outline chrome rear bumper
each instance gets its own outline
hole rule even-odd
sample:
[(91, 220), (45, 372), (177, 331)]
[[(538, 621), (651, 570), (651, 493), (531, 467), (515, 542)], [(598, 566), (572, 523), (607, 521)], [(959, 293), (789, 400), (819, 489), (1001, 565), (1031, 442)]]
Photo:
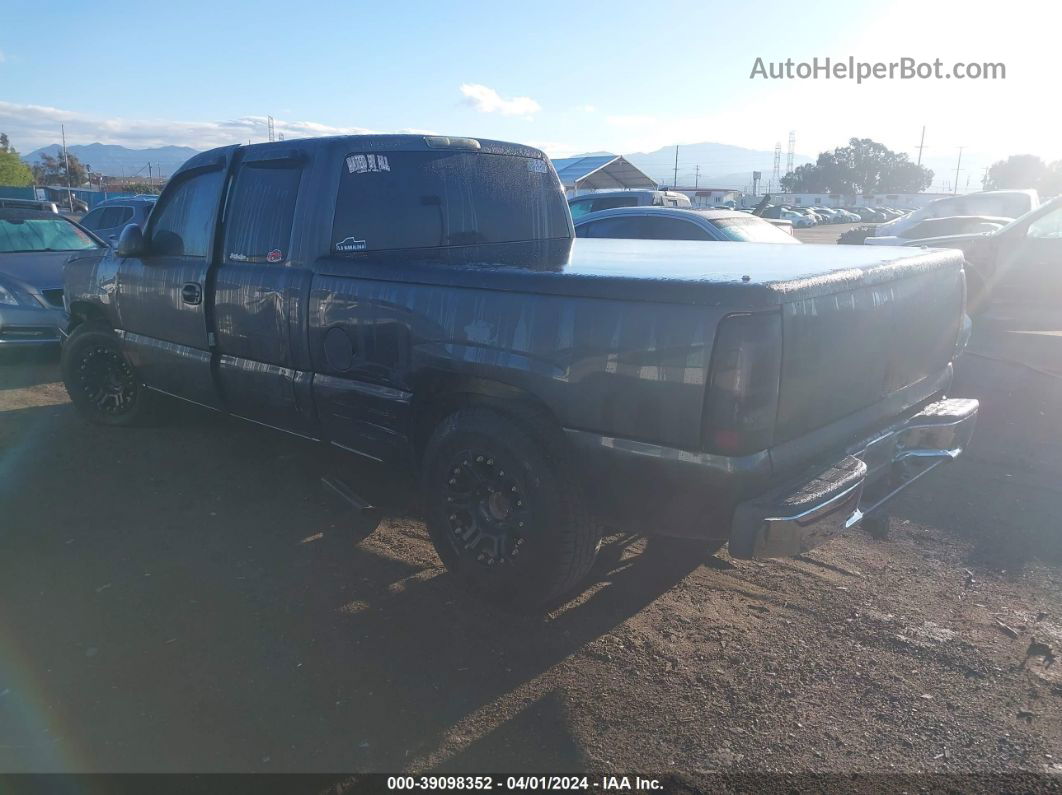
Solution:
[(749, 558), (794, 556), (815, 547), (853, 528), (868, 514), (880, 509), (902, 490), (941, 464), (956, 459), (969, 443), (976, 421), (979, 403), (969, 399), (945, 399), (929, 405), (916, 415), (852, 446), (841, 460), (826, 468), (808, 473), (797, 481), (739, 505), (735, 511), (730, 538), (730, 553), (736, 557)]

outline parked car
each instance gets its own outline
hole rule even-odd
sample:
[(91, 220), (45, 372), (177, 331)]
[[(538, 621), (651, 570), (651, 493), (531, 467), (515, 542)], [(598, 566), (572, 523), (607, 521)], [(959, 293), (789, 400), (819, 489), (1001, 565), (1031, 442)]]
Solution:
[(888, 216), (879, 210), (867, 207), (859, 207), (854, 210), (860, 217), (862, 222), (875, 223), (883, 223), (889, 220)]
[[(127, 225), (115, 251), (65, 268), (71, 324), (60, 367), (74, 406), (89, 419), (118, 427), (142, 421), (160, 392), (330, 445), (370, 461), (414, 470), (419, 476), (428, 531), (443, 562), (490, 601), (545, 606), (577, 585), (592, 566), (604, 526), (695, 540), (700, 554), (727, 541), (737, 557), (775, 557), (799, 553), (880, 514), (886, 498), (962, 451), (976, 419), (977, 401), (943, 399), (963, 337), (962, 257), (955, 251), (657, 240), (576, 239), (557, 174), (541, 151), (513, 144), (462, 138), (372, 135), (230, 146), (197, 154), (173, 174), (146, 226)], [(866, 297), (887, 282), (890, 301)]]
[(794, 228), (805, 228), (815, 225), (814, 220), (803, 213), (797, 212), (784, 206), (776, 205), (767, 205), (759, 216), (768, 219), (789, 221)]
[(936, 237), (950, 235), (980, 233), (997, 230), (1010, 223), (1012, 219), (984, 216), (957, 216), (942, 218), (930, 218), (903, 230), (900, 235), (890, 236), (868, 236), (864, 242), (869, 245), (903, 245), (909, 242)]
[(624, 239), (725, 241), (800, 244), (795, 237), (766, 220), (733, 210), (700, 210), (654, 207), (637, 207), (605, 210), (584, 215), (575, 222), (576, 237)]
[(958, 248), (965, 256), (969, 301), (972, 313), (981, 312), (994, 302), (1051, 306), (1056, 308), (1062, 304), (1062, 197), (1058, 197), (993, 231), (943, 236), (906, 241), (904, 245), (922, 248)]
[(55, 202), (32, 199), (10, 198), (0, 198), (0, 209), (28, 209), (41, 210), (58, 214), (59, 210)]
[(0, 349), (33, 345), (56, 345), (59, 341), (59, 330), (66, 324), (63, 309), (63, 264), (73, 256), (98, 256), (103, 247), (102, 242), (68, 218), (47, 210), (0, 208)]
[(128, 223), (146, 225), (148, 215), (159, 197), (152, 195), (139, 195), (130, 197), (109, 199), (101, 202), (80, 220), (81, 225), (92, 231), (98, 236), (112, 245), (116, 244), (121, 232)]
[(568, 204), (573, 220), (588, 213), (620, 207), (651, 206), (686, 208), (693, 207), (689, 197), (682, 193), (671, 191), (637, 190), (624, 190), (593, 193), (568, 199)]
[(1014, 219), (1036, 208), (1040, 204), (1038, 192), (1034, 190), (998, 190), (973, 193), (942, 198), (931, 202), (921, 209), (911, 213), (882, 224), (874, 230), (874, 236), (901, 236), (905, 230), (927, 219), (961, 216), (990, 216)]

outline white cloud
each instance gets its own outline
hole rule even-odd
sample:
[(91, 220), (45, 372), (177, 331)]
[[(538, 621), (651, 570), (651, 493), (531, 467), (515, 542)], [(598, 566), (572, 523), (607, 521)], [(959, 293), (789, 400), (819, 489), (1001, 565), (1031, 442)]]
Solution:
[(496, 112), (506, 116), (521, 116), (529, 118), (535, 113), (541, 110), (539, 103), (528, 97), (514, 97), (507, 99), (500, 96), (497, 91), (484, 85), (467, 83), (460, 86), (460, 91), (464, 95), (466, 103), (483, 113), (492, 113)]
[[(235, 143), (258, 142), (267, 140), (267, 119), (263, 116), (247, 116), (223, 121), (178, 121), (159, 119), (108, 118), (46, 106), (18, 104), (0, 101), (0, 129), (6, 132), (13, 143), (23, 152), (57, 142), (60, 137), (60, 125), (64, 125), (68, 144), (86, 144), (96, 142), (121, 145), (133, 148), (145, 148), (170, 145), (182, 145), (202, 149)], [(311, 121), (274, 120), (275, 131), (288, 139), (334, 135), (362, 134), (374, 131), (365, 128), (333, 126)]]

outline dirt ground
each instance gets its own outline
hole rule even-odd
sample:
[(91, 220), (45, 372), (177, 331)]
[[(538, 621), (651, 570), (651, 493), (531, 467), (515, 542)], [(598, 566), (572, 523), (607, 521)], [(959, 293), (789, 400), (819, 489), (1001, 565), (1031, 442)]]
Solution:
[[(982, 398), (981, 424), (969, 454), (909, 491), (897, 504), (888, 541), (853, 535), (796, 560), (751, 562), (720, 555), (668, 565), (642, 556), (642, 540), (612, 538), (585, 592), (545, 619), (509, 615), (465, 594), (439, 565), (405, 485), (304, 442), (188, 407), (155, 429), (113, 430), (86, 425), (75, 416), (49, 357), (24, 357), (0, 365), (0, 771), (611, 771), (1062, 772), (1062, 664), (1025, 654), (1034, 640), (1062, 653), (1062, 552), (1057, 509), (1062, 468), (1062, 379), (1062, 324), (1001, 318), (978, 327), (974, 354), (963, 358), (953, 395)], [(389, 515), (375, 534), (361, 541), (356, 522), (319, 480), (340, 471)]]

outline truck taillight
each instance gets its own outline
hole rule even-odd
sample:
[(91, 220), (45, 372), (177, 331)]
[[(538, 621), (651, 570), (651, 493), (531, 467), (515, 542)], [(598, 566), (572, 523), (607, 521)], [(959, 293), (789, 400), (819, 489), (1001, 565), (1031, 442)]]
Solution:
[(745, 313), (726, 316), (719, 324), (714, 343), (703, 420), (703, 439), (707, 451), (727, 455), (741, 455), (768, 448), (772, 444), (778, 404), (781, 363), (781, 318), (779, 313)]

